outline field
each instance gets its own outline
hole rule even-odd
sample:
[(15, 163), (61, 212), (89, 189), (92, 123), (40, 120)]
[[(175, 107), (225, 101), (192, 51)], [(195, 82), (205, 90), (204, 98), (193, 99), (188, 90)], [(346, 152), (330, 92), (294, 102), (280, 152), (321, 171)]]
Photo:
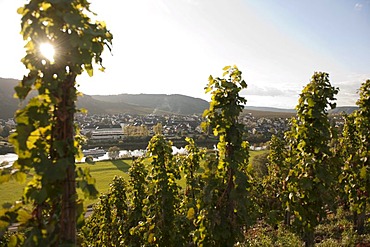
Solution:
[[(112, 180), (114, 176), (118, 176), (127, 177), (127, 172), (131, 164), (131, 160), (116, 160), (114, 161), (103, 161), (97, 162), (92, 165), (84, 163), (80, 164), (77, 164), (77, 166), (84, 167), (89, 167), (91, 175), (96, 179), (96, 187), (100, 193), (108, 192), (109, 185)], [(6, 202), (13, 202), (21, 198), (23, 188), (26, 184), (21, 184), (13, 180), (9, 181), (0, 185), (0, 205), (2, 205)], [(95, 201), (90, 200), (86, 200), (87, 206)]]
[[(130, 160), (116, 160), (112, 161), (111, 160), (107, 161), (103, 161), (97, 162), (93, 165), (84, 163), (77, 165), (83, 167), (89, 167), (92, 177), (96, 179), (96, 187), (100, 193), (104, 193), (108, 191), (109, 185), (115, 176), (129, 177), (127, 173), (131, 165), (132, 161)], [(0, 185), (0, 206), (7, 202), (13, 202), (20, 199), (22, 195), (22, 191), (25, 184), (21, 184), (13, 180), (9, 181)], [(250, 160), (252, 160), (255, 155), (260, 154), (267, 151), (250, 151)], [(86, 200), (85, 203), (86, 206), (92, 204), (98, 200)], [(184, 185), (180, 180), (179, 185)]]

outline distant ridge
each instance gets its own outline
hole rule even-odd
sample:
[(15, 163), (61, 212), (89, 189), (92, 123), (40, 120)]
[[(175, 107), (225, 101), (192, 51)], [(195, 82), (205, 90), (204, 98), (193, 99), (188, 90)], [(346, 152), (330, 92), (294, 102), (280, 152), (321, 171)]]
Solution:
[(338, 107), (329, 111), (329, 114), (341, 114), (345, 113), (346, 114), (350, 114), (354, 111), (358, 109), (358, 107), (356, 106), (340, 106), (342, 107)]
[(15, 93), (14, 87), (18, 84), (19, 80), (6, 78), (0, 78), (0, 118), (3, 119), (13, 118), (15, 112), (18, 108), (19, 100), (13, 97)]
[[(155, 114), (179, 114), (183, 115), (202, 114), (204, 110), (209, 108), (209, 104), (206, 100), (178, 94), (169, 95), (165, 94), (120, 94), (116, 95), (85, 95), (78, 98), (77, 107), (87, 109), (89, 114), (118, 114), (122, 113), (137, 114), (141, 115), (154, 113)], [(0, 78), (0, 119), (6, 119), (14, 117), (14, 113), (18, 108), (19, 100), (13, 97), (15, 92), (14, 87), (18, 84), (19, 80), (13, 79)], [(246, 106), (243, 114), (251, 114), (256, 117), (291, 117), (295, 115), (295, 109), (282, 109), (271, 107), (266, 107)], [(344, 107), (338, 107), (330, 112), (330, 114), (340, 114), (344, 112), (348, 114), (354, 111), (358, 107), (349, 106)]]
[(265, 107), (249, 106), (245, 106), (245, 109), (248, 110), (259, 111), (276, 112), (294, 113), (296, 113), (296, 110), (294, 109), (285, 109), (270, 107)]
[(169, 112), (177, 114), (189, 115), (194, 114), (202, 114), (205, 109), (209, 108), (209, 103), (205, 100), (188, 96), (177, 94), (173, 94), (169, 95), (165, 94), (121, 94), (117, 95), (92, 95), (91, 98), (98, 100), (113, 103), (126, 103), (132, 105), (140, 106), (148, 108), (154, 108), (153, 113), (162, 112)]
[[(269, 107), (262, 107), (250, 106), (246, 106), (245, 109), (245, 111), (257, 112), (261, 112), (280, 113), (290, 113), (295, 114), (297, 110), (293, 109), (285, 109)], [(358, 109), (358, 107), (356, 106), (340, 106), (333, 109), (329, 110), (329, 114), (341, 114), (345, 113), (346, 114), (350, 114), (354, 111)]]

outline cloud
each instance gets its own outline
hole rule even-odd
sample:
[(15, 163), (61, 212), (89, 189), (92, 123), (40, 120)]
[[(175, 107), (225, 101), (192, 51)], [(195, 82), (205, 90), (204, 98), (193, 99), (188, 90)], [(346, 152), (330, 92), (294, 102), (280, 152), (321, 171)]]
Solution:
[(199, 4), (198, 0), (185, 0), (183, 1), (191, 5), (198, 6)]
[(338, 105), (355, 105), (359, 97), (358, 92), (359, 88), (360, 88), (362, 83), (366, 81), (368, 79), (370, 79), (370, 74), (351, 74), (353, 75), (349, 75), (345, 78), (339, 78), (335, 81), (332, 86), (339, 87), (339, 92), (337, 96), (337, 101)]
[(363, 4), (360, 3), (356, 3), (354, 7), (356, 11), (357, 10), (361, 10), (363, 8)]
[(269, 96), (273, 97), (277, 96), (279, 97), (283, 97), (287, 96), (287, 97), (291, 96), (295, 96), (299, 94), (299, 91), (297, 90), (285, 88), (279, 88), (268, 86), (263, 86), (265, 87), (259, 86), (258, 86), (251, 84), (253, 85), (248, 86), (247, 90), (245, 92), (246, 95), (261, 96)]

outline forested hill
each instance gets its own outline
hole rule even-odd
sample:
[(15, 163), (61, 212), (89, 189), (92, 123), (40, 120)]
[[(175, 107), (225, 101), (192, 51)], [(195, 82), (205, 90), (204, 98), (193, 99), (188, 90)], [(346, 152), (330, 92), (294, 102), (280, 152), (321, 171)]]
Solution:
[(15, 98), (14, 97), (14, 87), (18, 84), (19, 80), (11, 79), (0, 78), (0, 119), (6, 119), (11, 118), (14, 116), (14, 112), (18, 109), (19, 100)]
[(106, 102), (114, 103), (119, 104), (125, 103), (134, 106), (138, 106), (148, 108), (152, 108), (154, 113), (158, 112), (169, 112), (179, 114), (183, 114), (187, 115), (192, 114), (201, 114), (205, 109), (209, 108), (209, 103), (202, 99), (187, 96), (176, 94), (171, 95), (161, 94), (121, 94), (117, 95), (92, 95), (91, 97), (94, 99)]
[[(78, 98), (78, 107), (87, 109), (90, 114), (117, 114), (121, 113), (140, 114), (148, 114), (152, 113), (161, 114), (181, 114), (185, 115), (196, 114), (202, 114), (204, 110), (208, 108), (209, 104), (207, 101), (197, 98), (182, 95), (146, 94), (133, 95), (129, 94), (122, 94), (118, 95), (99, 96), (97, 95), (93, 96), (85, 95)], [(0, 119), (7, 119), (13, 117), (14, 113), (17, 109), (19, 104), (19, 100), (14, 98), (14, 87), (18, 84), (19, 80), (0, 78)]]

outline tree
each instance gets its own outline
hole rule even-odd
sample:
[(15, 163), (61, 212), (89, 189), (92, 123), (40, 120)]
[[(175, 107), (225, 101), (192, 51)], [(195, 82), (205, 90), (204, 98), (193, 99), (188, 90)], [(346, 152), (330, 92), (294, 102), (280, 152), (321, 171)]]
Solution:
[(333, 200), (333, 193), (332, 189), (336, 178), (336, 166), (332, 158), (332, 153), (330, 145), (333, 134), (328, 118), (328, 108), (335, 108), (335, 96), (338, 92), (338, 89), (331, 86), (328, 73), (316, 72), (312, 77), (311, 82), (303, 89), (296, 107), (297, 113), (297, 117), (292, 120), (291, 130), (286, 133), (286, 139), (289, 149), (286, 160), (290, 167), (288, 175), (286, 178), (287, 186), (287, 199), (288, 211), (294, 213), (295, 217), (294, 223), (304, 234), (304, 240), (307, 246), (313, 246), (314, 228), (318, 224), (321, 219), (326, 217), (326, 210)]
[(161, 134), (153, 136), (148, 145), (147, 149), (150, 156), (150, 166), (147, 178), (151, 182), (148, 188), (147, 205), (146, 219), (149, 228), (148, 235), (148, 240), (149, 244), (154, 244), (158, 246), (179, 246), (176, 242), (177, 240), (177, 227), (175, 223), (176, 213), (179, 203), (178, 193), (180, 188), (175, 181), (181, 178), (179, 171), (175, 164), (172, 153), (172, 142), (168, 141)]
[(114, 160), (118, 158), (119, 156), (120, 149), (116, 146), (112, 146), (114, 147), (110, 147), (108, 150), (108, 156), (109, 158)]
[(258, 154), (252, 158), (251, 165), (253, 169), (253, 175), (257, 176), (261, 180), (268, 175), (268, 158), (267, 160), (268, 153), (264, 153), (262, 154)]
[(94, 164), (95, 163), (94, 160), (93, 156), (90, 155), (85, 157), (85, 162), (89, 164)]
[(339, 179), (348, 198), (351, 208), (351, 210), (354, 214), (354, 227), (359, 233), (363, 233), (366, 210), (366, 206), (369, 200), (370, 188), (370, 174), (368, 170), (370, 166), (370, 136), (369, 132), (370, 126), (370, 80), (368, 80), (362, 84), (359, 91), (360, 97), (356, 104), (360, 108), (348, 116), (345, 116), (345, 124), (343, 130), (343, 134), (340, 140), (340, 155), (343, 160), (342, 172), (339, 177)]
[(128, 210), (126, 190), (128, 186), (124, 179), (121, 177), (114, 177), (109, 189), (108, 193), (101, 195), (99, 202), (94, 205), (92, 216), (87, 221), (80, 234), (80, 236), (83, 240), (80, 246), (113, 246), (117, 245), (122, 246), (124, 237), (128, 235), (128, 224), (125, 222), (126, 220)]
[(162, 134), (163, 128), (161, 123), (158, 123), (152, 127), (153, 131), (155, 135), (159, 135)]
[(130, 125), (126, 125), (123, 127), (123, 131), (124, 135), (131, 136), (149, 136), (149, 132), (146, 126), (144, 125), (136, 126)]
[[(15, 89), (17, 96), (21, 101), (25, 100), (31, 90), (37, 90), (38, 94), (29, 100), (26, 106), (16, 112), (16, 133), (9, 138), (12, 143), (18, 156), (18, 160), (14, 164), (16, 171), (13, 175), (17, 180), (25, 180), (26, 174), (32, 169), (34, 173), (33, 180), (25, 187), (23, 204), (33, 204), (30, 212), (27, 207), (17, 208), (18, 215), (22, 215), (20, 228), (31, 227), (26, 234), (25, 244), (31, 246), (76, 244), (76, 218), (83, 219), (83, 215), (77, 200), (76, 185), (90, 195), (96, 195), (97, 192), (87, 171), (76, 169), (75, 158), (80, 156), (78, 130), (74, 125), (74, 115), (77, 111), (75, 103), (77, 99), (76, 77), (84, 71), (93, 76), (93, 63), (97, 63), (103, 71), (101, 55), (105, 45), (109, 48), (112, 40), (112, 35), (107, 29), (104, 22), (93, 22), (88, 15), (92, 13), (89, 8), (89, 2), (81, 0), (54, 1), (32, 0), (17, 11), (22, 15), (21, 32), (25, 41), (26, 56), (21, 60), (29, 72)], [(55, 55), (41, 53), (43, 44), (55, 49)], [(12, 220), (8, 213), (7, 220)]]
[(147, 152), (146, 161), (138, 160), (134, 161), (129, 171), (129, 183), (127, 183), (121, 178), (115, 178), (108, 193), (101, 196), (99, 202), (94, 209), (94, 213), (88, 220), (86, 225), (82, 228), (81, 235), (84, 241), (83, 246), (119, 245), (122, 246), (185, 246), (186, 241), (190, 241), (188, 236), (184, 237), (187, 232), (177, 230), (180, 228), (176, 222), (180, 201), (179, 202), (180, 188), (176, 182), (180, 177), (180, 173), (172, 153), (172, 143), (160, 135), (155, 135), (150, 141), (147, 148)]
[[(186, 155), (177, 159), (172, 155), (172, 143), (168, 141), (161, 135), (156, 135), (150, 140), (147, 150), (146, 162), (140, 161), (134, 163), (130, 170), (130, 183), (121, 190), (125, 195), (126, 200), (120, 202), (122, 206), (113, 205), (118, 195), (110, 192), (108, 196), (101, 197), (101, 204), (95, 208), (93, 216), (84, 228), (82, 234), (86, 241), (85, 246), (95, 245), (108, 239), (125, 246), (233, 246), (239, 240), (244, 240), (244, 232), (247, 226), (252, 225), (253, 211), (251, 204), (252, 199), (248, 198), (249, 178), (247, 172), (248, 156), (248, 143), (242, 140), (243, 125), (238, 122), (238, 116), (242, 112), (245, 99), (239, 96), (239, 92), (247, 86), (241, 77), (241, 73), (236, 66), (223, 68), (228, 79), (214, 78), (210, 77), (207, 89), (212, 92), (212, 99), (209, 110), (205, 111), (204, 115), (208, 121), (204, 125), (205, 129), (211, 128), (219, 139), (217, 156), (213, 155), (208, 156), (196, 146), (192, 139), (187, 138)], [(181, 179), (181, 174), (185, 175), (185, 188), (181, 193), (177, 181)], [(204, 174), (198, 174), (202, 162), (206, 168)], [(122, 214), (121, 220), (116, 220), (118, 214)], [(101, 219), (106, 214), (109, 220)], [(117, 235), (117, 230), (123, 233)], [(103, 231), (104, 227), (110, 231)]]
[(201, 209), (197, 220), (198, 228), (195, 234), (196, 242), (201, 245), (212, 246), (233, 246), (238, 240), (243, 238), (243, 230), (249, 223), (250, 215), (248, 211), (248, 207), (250, 203), (248, 196), (248, 177), (246, 171), (249, 155), (248, 150), (249, 146), (247, 142), (242, 140), (242, 135), (244, 128), (242, 124), (238, 122), (238, 117), (243, 110), (246, 100), (239, 95), (240, 91), (247, 87), (247, 85), (241, 76), (242, 72), (235, 66), (225, 66), (223, 76), (228, 78), (217, 78), (209, 77), (209, 83), (206, 88), (206, 93), (211, 92), (211, 100), (209, 109), (204, 112), (203, 116), (207, 121), (202, 125), (205, 131), (210, 127), (219, 139), (217, 146), (217, 157), (206, 161), (208, 168), (205, 175), (206, 178), (204, 192), (199, 203)]
[(274, 135), (273, 135), (269, 144), (271, 150), (267, 154), (268, 165), (267, 168), (267, 175), (263, 178), (262, 182), (258, 181), (256, 187), (259, 185), (263, 187), (261, 192), (256, 192), (259, 193), (256, 197), (258, 197), (261, 210), (267, 222), (271, 223), (275, 225), (283, 219), (285, 224), (288, 225), (290, 224), (290, 216), (288, 210), (287, 212), (283, 206), (283, 202), (287, 200), (284, 198), (286, 187), (285, 179), (288, 175), (289, 169), (286, 162), (285, 163), (286, 152), (284, 140), (281, 139)]
[(6, 126), (0, 126), (0, 136), (1, 136), (5, 138), (9, 136), (10, 132), (12, 129), (12, 127), (10, 125), (6, 124), (4, 125)]

